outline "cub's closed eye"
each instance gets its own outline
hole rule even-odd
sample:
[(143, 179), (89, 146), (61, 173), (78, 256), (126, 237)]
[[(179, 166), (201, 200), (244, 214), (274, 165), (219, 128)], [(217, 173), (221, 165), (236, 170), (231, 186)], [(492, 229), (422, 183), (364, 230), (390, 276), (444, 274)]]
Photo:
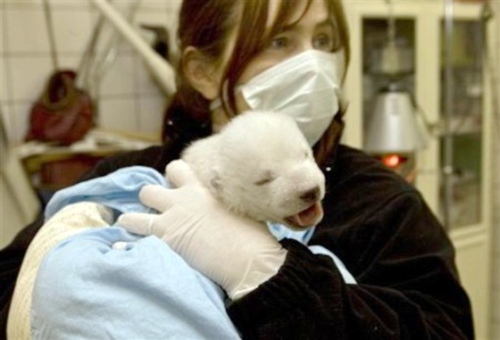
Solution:
[(255, 182), (254, 181), (254, 185), (261, 186), (267, 184), (271, 182), (275, 179), (275, 177), (272, 173), (268, 172), (266, 172), (262, 178)]

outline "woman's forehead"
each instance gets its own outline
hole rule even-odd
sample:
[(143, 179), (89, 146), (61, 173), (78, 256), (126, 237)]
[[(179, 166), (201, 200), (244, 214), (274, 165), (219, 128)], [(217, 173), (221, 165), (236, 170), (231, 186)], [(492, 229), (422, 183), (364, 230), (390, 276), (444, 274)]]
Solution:
[(279, 12), (279, 9), (283, 0), (268, 0), (268, 16), (266, 26), (268, 29), (272, 27), (273, 26), (277, 16)]
[[(272, 28), (275, 24), (279, 13), (284, 1), (288, 0), (268, 0), (268, 16), (266, 24), (266, 28), (268, 29)], [(288, 20), (289, 22), (293, 22), (299, 19), (305, 8), (307, 4), (307, 0), (297, 0), (293, 2), (297, 4), (292, 16)]]
[[(285, 13), (279, 13), (282, 12), (281, 7), (284, 0), (269, 0), (269, 7), (273, 9), (269, 11), (266, 26), (267, 33), (275, 34), (283, 31), (287, 31), (297, 29), (308, 29), (316, 27), (333, 25), (332, 20), (333, 18), (326, 3), (326, 0), (300, 0), (292, 1), (292, 7), (287, 9)], [(289, 7), (289, 4), (284, 5)]]
[(276, 21), (284, 2), (288, 1), (290, 0), (268, 0), (268, 16), (265, 28), (270, 29), (277, 24), (284, 26), (291, 24), (296, 24), (303, 21), (304, 17), (308, 17), (311, 20), (318, 22), (325, 22), (329, 17), (328, 8), (326, 5), (326, 0), (298, 0), (292, 1), (295, 5), (285, 23), (276, 23)]

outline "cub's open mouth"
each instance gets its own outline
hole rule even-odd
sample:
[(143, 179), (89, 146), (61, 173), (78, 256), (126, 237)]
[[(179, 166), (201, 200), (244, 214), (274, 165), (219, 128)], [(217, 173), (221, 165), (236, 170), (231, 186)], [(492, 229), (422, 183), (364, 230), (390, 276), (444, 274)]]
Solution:
[(298, 228), (302, 228), (302, 229), (310, 227), (320, 222), (323, 217), (324, 213), (320, 200), (306, 209), (302, 211), (295, 215), (287, 217), (285, 220), (290, 226)]

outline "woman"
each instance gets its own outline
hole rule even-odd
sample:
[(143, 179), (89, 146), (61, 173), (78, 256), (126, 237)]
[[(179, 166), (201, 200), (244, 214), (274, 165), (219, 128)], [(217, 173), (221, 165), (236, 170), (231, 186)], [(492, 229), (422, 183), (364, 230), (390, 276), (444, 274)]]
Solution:
[[(153, 232), (196, 268), (222, 286), (232, 300), (227, 307), (227, 313), (243, 338), (433, 339), (460, 339), (473, 338), (472, 318), (469, 300), (459, 281), (454, 264), (454, 250), (444, 231), (417, 191), (396, 175), (362, 152), (338, 144), (342, 129), (342, 112), (336, 95), (349, 59), (348, 36), (345, 17), (339, 0), (257, 0), (249, 1), (219, 0), (184, 0), (181, 11), (178, 35), (182, 56), (178, 72), (178, 90), (167, 112), (164, 127), (165, 145), (104, 160), (84, 180), (106, 175), (117, 169), (133, 165), (144, 165), (162, 172), (166, 164), (177, 158), (187, 143), (215, 132), (234, 116), (248, 109), (268, 109), (285, 112), (295, 117), (314, 150), (316, 160), (326, 175), (327, 193), (323, 202), (325, 216), (308, 241), (308, 245), (315, 245), (338, 256), (357, 283), (347, 284), (338, 264), (331, 257), (314, 253), (299, 241), (288, 239), (279, 242), (261, 233), (239, 234), (238, 230), (249, 231), (253, 223), (221, 210), (197, 182), (184, 163), (175, 162), (169, 169), (169, 177), (180, 189), (170, 190), (156, 186), (144, 188), (141, 193), (143, 203), (160, 211), (159, 217), (123, 215), (120, 221), (125, 228), (144, 233)], [(7, 268), (19, 266), (26, 247), (42, 223), (38, 222), (25, 229), (11, 245), (2, 251), (14, 264)], [(218, 230), (231, 226), (219, 239), (202, 247), (198, 242), (217, 226)], [(298, 88), (300, 79), (314, 79), (305, 99)], [(3, 299), (8, 301), (17, 270), (1, 274), (11, 286)], [(192, 238), (170, 238), (172, 225)], [(305, 112), (297, 109), (296, 103), (310, 105)], [(189, 202), (189, 209), (177, 209), (182, 202)], [(296, 65), (307, 65), (309, 72), (304, 72)], [(204, 262), (205, 256), (216, 260)]]

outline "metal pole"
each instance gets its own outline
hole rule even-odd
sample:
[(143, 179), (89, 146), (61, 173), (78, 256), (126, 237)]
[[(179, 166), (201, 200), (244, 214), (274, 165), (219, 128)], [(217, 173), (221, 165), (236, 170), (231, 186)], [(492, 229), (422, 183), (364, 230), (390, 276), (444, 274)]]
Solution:
[(454, 80), (453, 58), (454, 34), (453, 0), (445, 0), (445, 44), (445, 83), (446, 87), (444, 107), (444, 126), (443, 141), (444, 145), (443, 150), (444, 154), (442, 171), (443, 171), (444, 190), (443, 195), (444, 202), (443, 217), (443, 223), (445, 230), (449, 231), (452, 225), (451, 216), (451, 209), (453, 202), (453, 187), (452, 178), (454, 169), (453, 166), (453, 137), (451, 129), (451, 119), (453, 118)]
[(176, 91), (175, 78), (175, 72), (173, 68), (166, 60), (161, 57), (147, 44), (127, 21), (105, 0), (91, 0), (91, 2), (101, 13), (131, 45), (142, 57), (147, 64), (152, 70), (159, 84), (167, 94), (172, 94)]
[(54, 70), (58, 70), (59, 68), (59, 64), (58, 60), (56, 44), (55, 40), (53, 24), (51, 13), (50, 5), (48, 0), (44, 0), (43, 3), (46, 22), (47, 27), (50, 46), (52, 60), (54, 68)]

